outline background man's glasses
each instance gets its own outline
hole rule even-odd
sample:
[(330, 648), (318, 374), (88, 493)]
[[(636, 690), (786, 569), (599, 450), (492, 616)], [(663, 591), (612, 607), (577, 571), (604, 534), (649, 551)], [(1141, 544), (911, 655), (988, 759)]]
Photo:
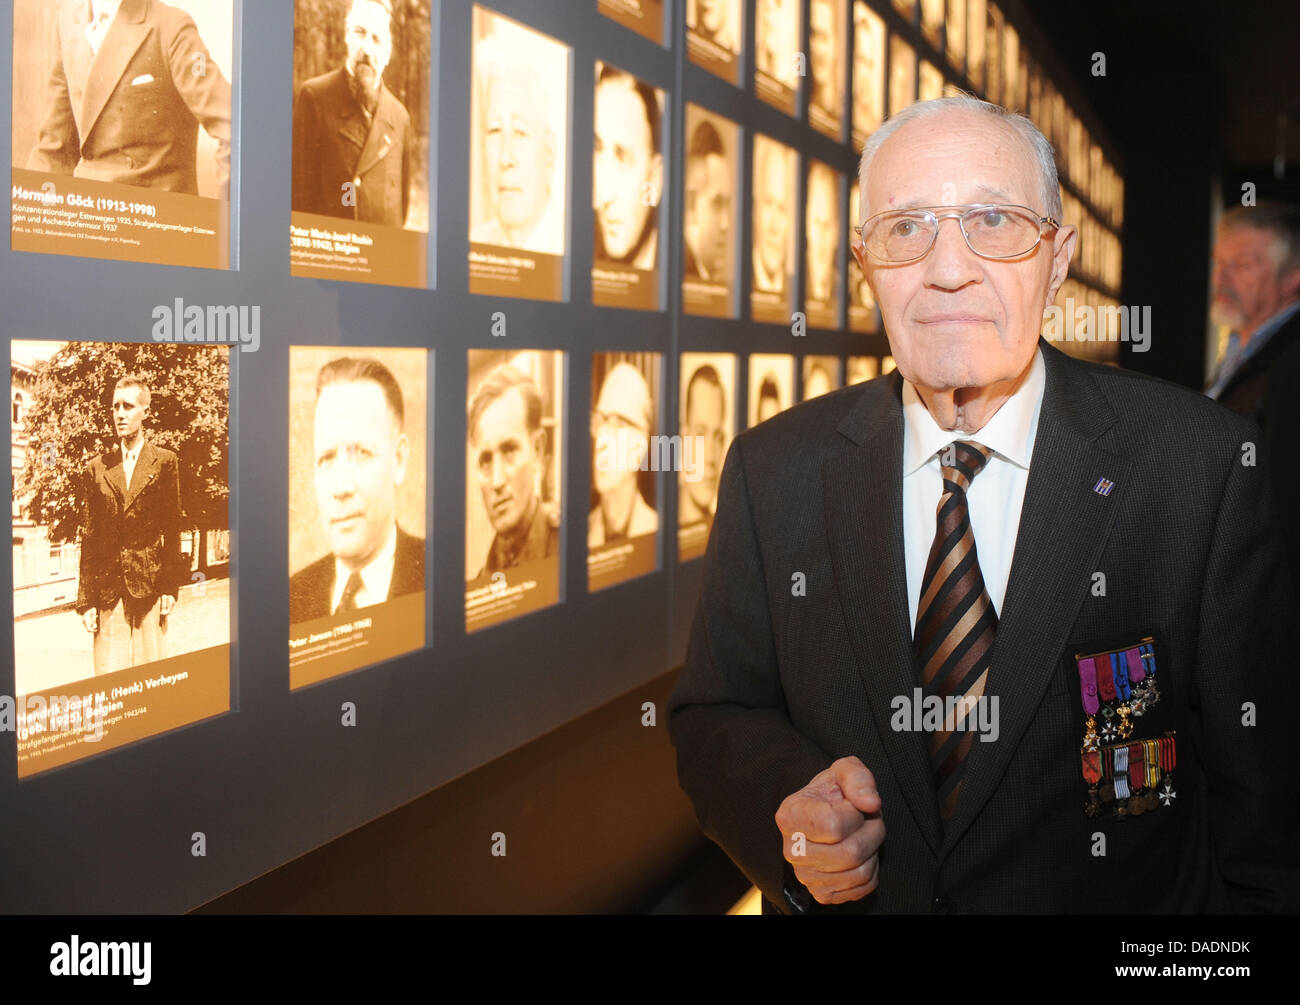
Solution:
[(890, 211), (873, 216), (854, 229), (853, 252), (862, 265), (864, 254), (879, 262), (890, 264), (903, 264), (923, 258), (932, 248), (937, 238), (940, 221), (951, 217), (957, 219), (966, 244), (974, 254), (991, 259), (1011, 259), (1027, 254), (1037, 246), (1046, 230), (1059, 228), (1060, 224), (1052, 218), (1039, 215), (1027, 207), (1012, 205), (973, 204), (953, 207), (925, 207), (908, 210)]

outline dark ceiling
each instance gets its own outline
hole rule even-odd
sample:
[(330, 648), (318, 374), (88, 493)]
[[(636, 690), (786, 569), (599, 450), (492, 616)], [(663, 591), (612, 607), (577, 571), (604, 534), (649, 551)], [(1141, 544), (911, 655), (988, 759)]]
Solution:
[[(1240, 0), (1234, 3), (1199, 0), (1026, 0), (1022, 5), (1045, 33), (1099, 116), (1109, 125), (1122, 156), (1127, 130), (1140, 130), (1143, 124), (1126, 113), (1127, 98), (1152, 75), (1176, 75), (1200, 85), (1188, 89), (1188, 100), (1202, 103), (1226, 174), (1237, 174), (1265, 170), (1270, 173), (1278, 142), (1278, 113), (1287, 113), (1286, 146), (1288, 180), (1300, 179), (1300, 0)], [(1105, 52), (1108, 72), (1105, 80), (1091, 77), (1092, 53)]]

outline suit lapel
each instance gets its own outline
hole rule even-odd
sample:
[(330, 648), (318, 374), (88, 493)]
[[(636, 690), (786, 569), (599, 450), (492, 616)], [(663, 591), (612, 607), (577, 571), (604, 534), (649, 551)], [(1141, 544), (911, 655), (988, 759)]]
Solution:
[(110, 456), (112, 463), (107, 466), (105, 479), (114, 490), (118, 497), (119, 501), (125, 500), (127, 493), (123, 456), (119, 446)]
[(84, 146), (107, 102), (121, 81), (131, 60), (151, 31), (146, 19), (148, 0), (124, 0), (96, 55), (90, 65), (82, 107), (80, 131)]
[(88, 6), (89, 0), (84, 3), (75, 3), (68, 9), (62, 31), (62, 54), (70, 99), (80, 136), (84, 137), (88, 131), (88, 125), (84, 119), (84, 98), (88, 84), (94, 54), (85, 36), (89, 13)]
[(140, 455), (134, 468), (130, 484), (126, 490), (123, 507), (128, 510), (145, 486), (146, 487), (153, 478), (159, 467), (157, 452), (147, 439), (142, 446)]
[(917, 684), (911, 645), (911, 631), (903, 537), (902, 489), (903, 421), (900, 377), (895, 375), (869, 386), (838, 428), (843, 438), (822, 467), (825, 518), (834, 577), (858, 669), (889, 764), (923, 836), (937, 854), (942, 840), (939, 811), (930, 769), (924, 733), (892, 729), (893, 699), (900, 695), (911, 696)]
[[(1006, 594), (1000, 615), (986, 694), (999, 696), (997, 741), (985, 743), (975, 740), (967, 757), (959, 799), (945, 836), (945, 854), (961, 836), (988, 801), (1008, 767), (1057, 667), (1072, 627), (1085, 600), (1113, 522), (1118, 500), (1129, 484), (1130, 460), (1100, 448), (1094, 441), (1118, 419), (1087, 369), (1040, 339), (1046, 370), (1046, 383)], [(1102, 477), (1115, 484), (1106, 496), (1094, 489)]]

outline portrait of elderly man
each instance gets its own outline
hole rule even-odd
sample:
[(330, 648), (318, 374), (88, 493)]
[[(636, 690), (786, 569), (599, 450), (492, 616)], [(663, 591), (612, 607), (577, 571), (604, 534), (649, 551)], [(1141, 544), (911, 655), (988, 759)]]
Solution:
[(595, 94), (594, 147), (593, 175), (595, 228), (594, 260), (615, 262), (639, 270), (653, 270), (658, 262), (658, 208), (663, 190), (663, 160), (661, 150), (661, 109), (655, 89), (625, 72), (604, 64), (600, 69)]
[(318, 515), (331, 552), (290, 576), (290, 624), (296, 624), (335, 614), (347, 613), (425, 589), (425, 540), (407, 532), (397, 523), (397, 496), (407, 476), (410, 453), (403, 394), (390, 369), (376, 359), (343, 357), (328, 361), (317, 374), (313, 440), (314, 480)]
[[(761, 890), (769, 909), (792, 913), (1155, 913), (1296, 910), (1297, 844), (1288, 803), (1296, 754), (1295, 682), (1284, 637), (1296, 609), (1282, 565), (1265, 464), (1240, 463), (1254, 427), (1198, 393), (1147, 376), (1067, 357), (1039, 336), (1044, 313), (1066, 276), (1078, 233), (1062, 216), (1052, 147), (1028, 119), (966, 95), (912, 104), (874, 133), (861, 155), (861, 237), (854, 243), (880, 307), (896, 371), (802, 404), (738, 435), (727, 454), (684, 670), (668, 707), (680, 778), (704, 828)], [(791, 595), (791, 572), (804, 572), (810, 597)], [(1275, 715), (1243, 726), (1245, 702)], [(1096, 832), (1110, 836), (1105, 857), (1094, 855)]]
[(346, 55), (344, 66), (305, 81), (298, 91), (293, 114), (292, 208), (296, 211), (357, 220), (367, 223), (399, 227), (406, 225), (413, 179), (416, 141), (407, 110), (385, 85), (382, 77), (393, 53), (391, 0), (349, 0), (344, 28)]
[(541, 482), (548, 455), (546, 431), (542, 427), (542, 399), (532, 377), (508, 363), (492, 371), (478, 387), (468, 411), (468, 430), (472, 466), (477, 475), (483, 506), (495, 533), (483, 566), (472, 579), (557, 554), (559, 541), (559, 515), (543, 503)]
[(189, 13), (159, 0), (61, 0), (58, 11), (39, 138), (27, 161), (28, 169), (192, 195), (199, 194), (197, 160), (199, 126), (216, 141), (215, 198), (229, 200), (231, 85), (209, 52)]
[(638, 475), (647, 465), (654, 420), (654, 408), (650, 389), (643, 374), (630, 363), (620, 362), (611, 369), (603, 381), (591, 419), (591, 433), (594, 447), (593, 468), (593, 486), (600, 499), (588, 518), (588, 547), (593, 548), (629, 538), (655, 533), (659, 526), (658, 513), (643, 498), (638, 485)]
[(807, 205), (805, 217), (807, 270), (806, 296), (809, 301), (819, 304), (831, 304), (836, 295), (837, 262), (842, 221), (840, 210), (838, 179), (833, 171), (822, 162), (814, 161), (809, 167), (807, 187)]
[(811, 81), (810, 103), (818, 109), (833, 123), (839, 123), (842, 116), (844, 80), (844, 41), (837, 12), (844, 5), (836, 0), (810, 0), (809, 15), (809, 58), (808, 65)]
[(150, 442), (144, 426), (152, 405), (151, 389), (142, 377), (128, 373), (114, 385), (111, 409), (116, 445), (91, 461), (86, 471), (82, 503), (80, 565), (75, 606), (86, 630), (93, 635), (92, 654), (94, 673), (100, 675), (166, 658), (166, 624), (188, 575), (180, 540), (181, 518), (179, 459), (174, 452)]
[(481, 144), (483, 171), (482, 204), (487, 215), (471, 228), (470, 241), (550, 254), (563, 252), (563, 206), (556, 190), (556, 132), (550, 119), (549, 88), (539, 71), (527, 61), (526, 53), (485, 45), (486, 69), (483, 86), (482, 117), (477, 125)]
[(720, 283), (728, 283), (728, 260), (732, 206), (732, 179), (725, 147), (717, 128), (706, 119), (698, 123), (691, 134), (685, 165), (684, 252), (684, 277)]
[(754, 213), (753, 290), (765, 293), (788, 294), (793, 264), (792, 234), (794, 229), (794, 153), (791, 149), (759, 134), (754, 140)]

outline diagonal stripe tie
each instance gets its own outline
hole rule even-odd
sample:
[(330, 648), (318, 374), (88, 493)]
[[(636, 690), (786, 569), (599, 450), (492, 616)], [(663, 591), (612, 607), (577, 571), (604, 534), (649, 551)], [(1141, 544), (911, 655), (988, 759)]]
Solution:
[[(944, 487), (936, 513), (936, 532), (923, 576), (914, 641), (914, 650), (926, 708), (932, 695), (945, 702), (943, 728), (928, 735), (930, 761), (942, 817), (946, 822), (956, 807), (964, 761), (973, 741), (975, 702), (984, 695), (998, 620), (980, 572), (966, 494), (975, 476), (984, 468), (994, 451), (973, 441), (959, 440), (939, 452)], [(948, 698), (957, 699), (950, 715)]]

